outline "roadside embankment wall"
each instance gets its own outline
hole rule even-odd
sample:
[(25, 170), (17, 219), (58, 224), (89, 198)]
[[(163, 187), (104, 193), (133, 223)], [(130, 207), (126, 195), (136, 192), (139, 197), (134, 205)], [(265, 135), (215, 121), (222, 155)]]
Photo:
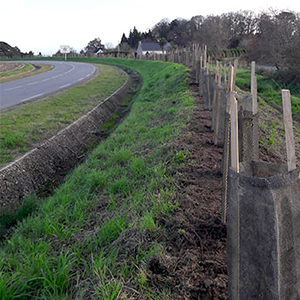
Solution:
[(50, 139), (44, 142), (20, 158), (0, 169), (0, 210), (2, 213), (15, 211), (22, 203), (24, 196), (34, 193), (38, 193), (48, 185), (52, 185), (56, 181), (58, 172), (67, 165), (71, 165), (75, 166), (82, 154), (95, 140), (96, 135), (100, 132), (101, 128), (120, 105), (128, 96), (131, 91), (133, 80), (127, 73), (127, 79), (123, 86), (88, 113), (58, 133)]

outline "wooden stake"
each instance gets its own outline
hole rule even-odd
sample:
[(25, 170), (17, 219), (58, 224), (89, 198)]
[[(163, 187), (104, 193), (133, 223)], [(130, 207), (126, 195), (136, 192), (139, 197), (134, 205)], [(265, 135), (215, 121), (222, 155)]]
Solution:
[(251, 93), (253, 96), (254, 92), (254, 85), (255, 69), (255, 61), (252, 61), (251, 64)]
[(235, 88), (235, 84), (237, 71), (238, 63), (238, 59), (235, 59), (234, 62), (234, 66), (233, 81), (233, 91)]
[(231, 65), (229, 68), (229, 80), (228, 85), (229, 83), (228, 89), (229, 93), (227, 99), (226, 107), (226, 111), (229, 115), (231, 112), (231, 108), (230, 110), (231, 104), (230, 92), (234, 91), (233, 90), (232, 84), (233, 80), (233, 68)]
[(219, 128), (220, 124), (219, 125), (220, 113), (220, 103), (221, 85), (220, 81), (221, 76), (219, 76), (219, 83), (217, 88), (216, 86), (217, 92), (216, 96), (215, 111), (215, 117), (214, 134), (214, 144), (217, 145), (218, 143)]
[(219, 70), (218, 83), (218, 87), (221, 87), (222, 73), (222, 65), (220, 62), (219, 66)]
[(231, 66), (230, 65), (229, 72), (229, 92), (232, 92), (234, 89), (234, 68)]
[(231, 166), (234, 171), (238, 173), (239, 173), (239, 156), (238, 137), (238, 110), (237, 101), (235, 97), (235, 92), (230, 92), (231, 112)]
[[(207, 97), (208, 109), (211, 110), (211, 100), (210, 85), (210, 73), (209, 68), (205, 69), (207, 70)], [(208, 64), (207, 67), (209, 67)]]
[(206, 64), (207, 58), (207, 47), (205, 44), (204, 49), (204, 68), (207, 68)]
[(253, 115), (257, 114), (257, 78), (258, 77), (254, 76), (253, 88), (252, 101), (252, 111)]
[(215, 82), (218, 82), (219, 68), (219, 61), (216, 61), (216, 65), (215, 78)]
[(287, 155), (287, 159), (288, 171), (292, 171), (292, 170), (296, 169), (295, 144), (294, 146), (293, 124), (291, 108), (290, 91), (288, 90), (282, 90), (283, 112), (285, 129), (286, 143)]
[(255, 75), (255, 61), (252, 61), (251, 66), (251, 86), (252, 104), (252, 111), (254, 115), (257, 113), (257, 77)]

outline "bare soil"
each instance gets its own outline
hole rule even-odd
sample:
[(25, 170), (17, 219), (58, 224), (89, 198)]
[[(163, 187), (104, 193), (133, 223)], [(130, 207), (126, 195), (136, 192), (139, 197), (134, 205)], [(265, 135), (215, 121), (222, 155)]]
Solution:
[(26, 65), (23, 63), (0, 63), (0, 75), (5, 73), (12, 72), (23, 69)]
[[(189, 163), (182, 166), (176, 176), (180, 189), (178, 196), (179, 206), (173, 218), (163, 217), (159, 220), (160, 226), (165, 228), (167, 232), (165, 239), (167, 252), (159, 257), (155, 257), (148, 263), (148, 278), (158, 295), (166, 285), (171, 291), (170, 299), (184, 299), (188, 300), (207, 299), (228, 299), (227, 288), (228, 281), (226, 259), (226, 226), (221, 223), (221, 191), (222, 185), (221, 162), (223, 149), (214, 145), (211, 124), (212, 112), (206, 110), (203, 101), (198, 95), (198, 90), (196, 85), (191, 84), (196, 96), (195, 109), (190, 122), (184, 133), (177, 140), (175, 146), (178, 151), (189, 151)], [(284, 133), (281, 114), (271, 106), (267, 104), (261, 108), (259, 119), (260, 126), (259, 133), (260, 140), (265, 142), (260, 144), (260, 160), (284, 164), (286, 163), (286, 152), (284, 140)], [(300, 151), (299, 134), (300, 123), (294, 122), (296, 153), (299, 162)], [(275, 131), (275, 141), (272, 145), (267, 142), (269, 138)], [(271, 121), (277, 125), (270, 125)]]
[[(154, 294), (153, 298), (149, 298), (149, 294), (142, 295), (134, 292), (135, 286), (128, 282), (124, 285), (132, 289), (123, 289), (122, 297), (133, 300), (149, 299), (182, 300), (228, 299), (227, 292), (226, 235), (226, 228), (221, 222), (221, 195), (222, 179), (221, 168), (222, 148), (213, 145), (213, 133), (211, 129), (211, 122), (212, 112), (205, 109), (202, 99), (197, 96), (198, 89), (192, 85), (196, 96), (195, 108), (191, 119), (185, 131), (178, 137), (173, 145), (169, 145), (172, 151), (188, 153), (186, 162), (181, 165), (173, 176), (178, 188), (177, 200), (179, 205), (173, 215), (160, 215), (156, 221), (161, 229), (158, 236), (146, 233), (142, 234), (131, 230), (125, 231), (114, 243), (114, 248), (120, 249), (118, 256), (118, 263), (122, 264), (124, 260), (129, 264), (129, 255), (134, 257), (137, 253), (137, 248), (148, 249), (154, 241), (164, 246), (165, 252), (151, 258), (147, 265), (146, 274), (147, 285)], [(95, 216), (91, 218), (95, 224), (108, 217), (101, 206), (93, 209)], [(86, 290), (83, 298), (89, 300), (94, 288), (85, 286)]]
[[(221, 167), (222, 149), (213, 145), (213, 133), (210, 128), (211, 124), (211, 112), (205, 109), (202, 99), (196, 97), (196, 105), (192, 119), (185, 134), (178, 138), (177, 147), (181, 150), (188, 150), (190, 157), (190, 164), (182, 166), (177, 176), (180, 187), (180, 193), (178, 197), (179, 207), (173, 219), (159, 221), (167, 227), (168, 235), (168, 251), (164, 256), (159, 258), (159, 263), (164, 265), (167, 272), (172, 279), (168, 285), (175, 291), (173, 299), (227, 299), (226, 235), (226, 227), (222, 225), (220, 217), (221, 209), (221, 190), (222, 182)], [(152, 265), (152, 273), (153, 281), (159, 283), (159, 277), (164, 274), (157, 274)], [(151, 271), (151, 262), (149, 267)]]
[(27, 71), (24, 70), (26, 66), (24, 63), (0, 63), (0, 75), (3, 74), (12, 72), (20, 70), (22, 70), (22, 72), (15, 74), (8, 74), (4, 76), (0, 77), (0, 83), (4, 83), (15, 80), (24, 78), (35, 75), (51, 70), (54, 67), (50, 65), (34, 64), (31, 66), (35, 67)]

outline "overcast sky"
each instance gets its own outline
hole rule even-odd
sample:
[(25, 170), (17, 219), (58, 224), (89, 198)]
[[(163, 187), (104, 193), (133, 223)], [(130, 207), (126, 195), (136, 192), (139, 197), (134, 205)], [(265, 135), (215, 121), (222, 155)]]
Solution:
[(251, 10), (257, 12), (266, 11), (270, 8), (300, 12), (300, 0), (243, 0), (228, 1), (194, 0), (151, 0), (147, 1), (137, 0), (32, 0), (0, 0), (0, 41), (4, 41), (12, 46), (18, 46), (22, 52), (33, 51), (36, 55), (40, 52), (45, 55), (50, 55), (58, 51), (61, 45), (68, 45), (79, 51), (85, 47), (90, 41), (97, 37), (101, 39), (103, 44), (109, 43), (115, 45), (119, 43), (123, 33), (128, 37), (130, 29), (134, 27), (143, 32), (151, 28), (162, 19), (167, 18), (171, 21), (177, 18), (189, 19), (194, 16), (199, 15), (205, 16), (210, 15), (218, 15), (229, 12), (235, 12), (241, 10)]

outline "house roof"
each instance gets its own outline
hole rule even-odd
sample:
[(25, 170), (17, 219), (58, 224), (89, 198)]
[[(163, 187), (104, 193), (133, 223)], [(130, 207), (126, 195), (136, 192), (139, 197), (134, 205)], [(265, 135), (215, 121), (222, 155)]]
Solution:
[(168, 42), (164, 47), (164, 50), (167, 51), (167, 52), (172, 50), (172, 46), (171, 43)]
[(104, 51), (100, 48), (98, 48), (94, 50), (93, 53), (98, 54), (103, 52)]
[(162, 50), (161, 46), (157, 43), (153, 43), (147, 42), (145, 43), (141, 43), (141, 46), (140, 44), (142, 51), (162, 51)]

